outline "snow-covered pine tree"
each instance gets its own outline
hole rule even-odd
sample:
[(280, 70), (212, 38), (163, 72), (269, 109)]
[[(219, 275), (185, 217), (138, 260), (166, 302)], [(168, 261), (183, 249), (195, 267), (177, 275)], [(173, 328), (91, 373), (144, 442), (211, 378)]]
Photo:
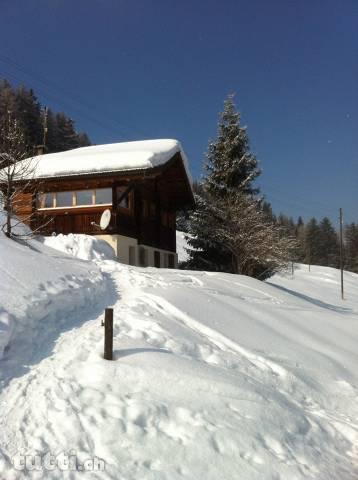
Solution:
[(240, 114), (236, 109), (233, 95), (229, 95), (224, 104), (224, 109), (220, 116), (217, 139), (209, 144), (206, 163), (205, 167), (208, 173), (205, 182), (205, 187), (211, 194), (225, 196), (231, 190), (239, 190), (244, 193), (253, 195), (258, 193), (258, 189), (253, 186), (254, 181), (260, 173), (256, 157), (250, 151), (249, 142), (246, 127), (241, 126)]
[(215, 235), (226, 248), (231, 252), (233, 261), (233, 269), (235, 273), (244, 274), (261, 278), (265, 278), (287, 266), (288, 260), (294, 258), (296, 247), (296, 240), (292, 235), (288, 235), (285, 227), (280, 227), (273, 221), (268, 219), (266, 214), (249, 195), (237, 191), (229, 196), (219, 198), (212, 210), (212, 215), (215, 220)]
[[(190, 208), (186, 207), (178, 211), (177, 210), (176, 219), (176, 228), (178, 231), (188, 233), (190, 228), (189, 224), (190, 220), (190, 216), (191, 216), (193, 212), (193, 208), (192, 206), (188, 207)], [(194, 194), (199, 196), (202, 192), (202, 188), (200, 183), (196, 181), (194, 181), (192, 185), (192, 187)]]
[(196, 197), (196, 209), (190, 217), (188, 240), (190, 257), (185, 266), (187, 268), (240, 273), (262, 278), (270, 275), (293, 258), (295, 242), (292, 238), (287, 239), (285, 232), (277, 223), (259, 198), (254, 182), (260, 172), (256, 158), (250, 151), (246, 128), (241, 126), (240, 115), (236, 110), (231, 94), (224, 103), (224, 111), (220, 116), (217, 139), (209, 144), (205, 168), (207, 173), (201, 185), (201, 192)]
[(234, 272), (234, 266), (231, 252), (224, 246), (215, 234), (214, 228), (215, 218), (213, 214), (213, 208), (217, 200), (211, 194), (203, 189), (200, 195), (196, 193), (195, 198), (196, 207), (192, 212), (187, 225), (189, 234), (186, 238), (189, 248), (189, 252), (190, 256), (188, 261), (182, 264), (182, 267), (188, 269), (214, 271), (219, 271)]
[(233, 95), (229, 95), (224, 104), (224, 109), (219, 118), (218, 133), (216, 140), (209, 143), (205, 166), (207, 174), (201, 185), (201, 192), (196, 197), (196, 211), (192, 214), (189, 224), (190, 237), (186, 238), (190, 247), (190, 258), (185, 267), (230, 272), (235, 271), (232, 253), (215, 238), (213, 220), (210, 212), (211, 208), (210, 203), (239, 191), (252, 197), (258, 193), (258, 189), (253, 186), (254, 181), (260, 173), (256, 157), (250, 151), (249, 142), (246, 128), (241, 126), (240, 114), (236, 109)]

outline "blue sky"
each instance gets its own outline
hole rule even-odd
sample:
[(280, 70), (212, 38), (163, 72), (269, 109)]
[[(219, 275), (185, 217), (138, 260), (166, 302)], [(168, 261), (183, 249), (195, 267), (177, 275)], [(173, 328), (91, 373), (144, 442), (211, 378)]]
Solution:
[(218, 114), (228, 93), (235, 92), (237, 105), (247, 126), (253, 152), (258, 156), (263, 172), (258, 182), (276, 212), (305, 217), (326, 215), (336, 222), (339, 206), (343, 207), (346, 221), (358, 221), (358, 2), (354, 0), (295, 0), (208, 1), (35, 0), (2, 0), (0, 23), (0, 76), (33, 87), (42, 103), (73, 116), (78, 128), (87, 132), (95, 144), (145, 138), (180, 138), (189, 158), (194, 176), (200, 177), (209, 138), (215, 138)]

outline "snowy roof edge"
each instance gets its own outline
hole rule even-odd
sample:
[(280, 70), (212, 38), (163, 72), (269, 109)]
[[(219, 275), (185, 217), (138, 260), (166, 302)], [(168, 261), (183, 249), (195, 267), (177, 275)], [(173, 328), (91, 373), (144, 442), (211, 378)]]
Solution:
[(188, 159), (179, 141), (172, 139), (161, 139), (159, 140), (149, 140), (96, 145), (43, 155), (32, 157), (37, 163), (35, 167), (35, 174), (33, 178), (38, 179), (62, 178), (67, 177), (120, 172), (139, 171), (149, 170), (153, 168), (163, 166), (171, 160), (176, 153), (180, 153), (191, 190), (193, 182), (189, 167)]

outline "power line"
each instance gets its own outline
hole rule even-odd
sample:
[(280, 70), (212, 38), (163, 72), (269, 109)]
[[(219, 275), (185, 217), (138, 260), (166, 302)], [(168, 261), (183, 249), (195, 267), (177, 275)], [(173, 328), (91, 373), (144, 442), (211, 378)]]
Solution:
[[(73, 109), (79, 111), (78, 108), (74, 107), (72, 103), (76, 103), (81, 109), (84, 109), (90, 112), (96, 111), (97, 107), (87, 104), (81, 100), (57, 85), (53, 82), (23, 66), (17, 62), (10, 58), (0, 54), (0, 61), (19, 71), (29, 77), (42, 84), (47, 91), (55, 91), (56, 93), (61, 93), (61, 98), (55, 96), (51, 93), (46, 95), (51, 97), (60, 104), (66, 103)], [(80, 115), (90, 121), (96, 123), (107, 130), (109, 128), (118, 134), (118, 130), (114, 130), (113, 126), (105, 123), (89, 115), (88, 112), (84, 113), (80, 110)], [(148, 136), (139, 130), (122, 124), (116, 120), (112, 122), (115, 123), (119, 126), (121, 130), (125, 130), (144, 136)], [(18, 80), (15, 73), (15, 78)]]
[[(299, 202), (295, 202), (294, 200), (288, 200), (286, 196), (285, 198), (271, 194), (267, 194), (267, 197), (284, 205), (293, 206), (294, 208), (298, 208), (302, 211), (306, 212), (308, 216), (314, 216), (311, 209), (306, 205), (303, 204)], [(322, 215), (322, 211), (319, 216), (327, 216), (327, 212), (330, 212), (330, 216), (333, 216), (333, 210), (329, 209), (330, 210), (325, 210), (326, 213)], [(316, 210), (317, 212), (317, 207)]]
[[(83, 114), (79, 109), (75, 107), (67, 101), (60, 98), (53, 94), (46, 92), (47, 88), (45, 86), (45, 91), (42, 89), (41, 96), (50, 103), (54, 101), (61, 105), (65, 108), (67, 108), (66, 105), (70, 107), (73, 111), (79, 111), (80, 115), (93, 123), (95, 123), (99, 126), (104, 130), (109, 131), (107, 130), (111, 130), (118, 135), (118, 130), (113, 127), (112, 125), (106, 124), (96, 118), (87, 115), (83, 115)], [(15, 73), (5, 72), (7, 77), (16, 82), (18, 82), (19, 78)]]
[[(310, 203), (316, 204), (320, 209), (324, 209), (324, 210), (332, 215), (336, 215), (336, 210), (331, 207), (328, 207), (327, 204), (317, 201), (319, 200), (314, 200), (310, 199)], [(275, 192), (273, 193), (280, 192), (285, 195), (287, 195), (287, 192), (283, 189), (279, 187), (270, 185), (271, 184), (266, 184), (264, 181), (265, 185), (265, 189), (268, 190), (272, 189)], [(300, 198), (298, 195), (295, 195), (295, 198), (299, 201), (295, 202), (298, 206), (302, 206), (303, 197)], [(288, 194), (291, 196), (291, 193)]]

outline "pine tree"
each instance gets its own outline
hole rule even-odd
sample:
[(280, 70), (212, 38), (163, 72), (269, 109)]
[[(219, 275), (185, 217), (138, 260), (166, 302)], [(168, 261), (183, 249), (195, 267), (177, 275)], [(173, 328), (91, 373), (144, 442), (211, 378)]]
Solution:
[(240, 125), (240, 114), (236, 111), (232, 95), (224, 103), (224, 111), (220, 116), (217, 139), (209, 144), (206, 165), (207, 175), (202, 184), (202, 191), (196, 197), (196, 209), (190, 217), (188, 243), (191, 248), (186, 268), (211, 270), (246, 274), (254, 276), (269, 276), (291, 256), (291, 247), (285, 241), (282, 231), (269, 216), (268, 209), (257, 196), (258, 190), (253, 184), (260, 172), (256, 158), (250, 151), (246, 129)]
[(295, 233), (296, 243), (297, 241), (296, 259), (295, 257), (296, 262), (305, 262), (305, 225), (303, 220), (301, 216), (299, 216), (296, 224)]
[(274, 215), (271, 204), (270, 203), (266, 201), (262, 201), (262, 210), (264, 214), (268, 220), (274, 222), (272, 223), (277, 223), (277, 217)]
[(207, 191), (203, 190), (200, 195), (195, 195), (195, 201), (196, 207), (189, 217), (188, 230), (189, 235), (186, 238), (189, 248), (190, 258), (183, 266), (184, 268), (197, 270), (218, 271), (234, 272), (235, 270), (232, 255), (228, 249), (213, 235), (215, 219), (212, 213), (212, 206), (215, 201)]
[(320, 248), (319, 241), (320, 229), (316, 219), (315, 218), (311, 218), (305, 227), (304, 234), (304, 262), (308, 264), (316, 264), (316, 265), (320, 263)]
[(90, 146), (91, 144), (91, 142), (87, 134), (83, 132), (77, 134), (77, 146), (80, 147)]
[[(194, 208), (190, 207), (188, 208), (184, 208), (178, 211), (177, 210), (176, 219), (176, 229), (179, 231), (183, 232), (188, 233), (190, 228), (190, 217), (193, 213), (193, 209)], [(193, 188), (194, 195), (199, 196), (203, 194), (203, 191), (202, 186), (199, 182), (195, 181), (194, 181), (192, 185), (192, 190)]]
[(15, 94), (11, 86), (7, 80), (1, 80), (0, 83), (0, 123), (3, 124), (7, 121), (8, 117), (12, 112), (13, 115), (16, 111), (16, 103)]
[(350, 271), (358, 273), (358, 224), (352, 223), (345, 227), (344, 235), (345, 243), (345, 268)]
[(233, 95), (229, 95), (224, 104), (224, 109), (219, 118), (217, 139), (209, 144), (205, 167), (207, 174), (202, 184), (202, 193), (196, 197), (196, 210), (190, 221), (190, 235), (187, 239), (191, 250), (187, 268), (195, 268), (218, 271), (235, 271), (232, 253), (213, 237), (213, 219), (211, 213), (210, 202), (228, 195), (231, 191), (252, 195), (256, 194), (258, 190), (253, 187), (253, 182), (260, 173), (255, 155), (251, 155), (246, 128), (241, 126), (240, 114), (236, 110), (233, 100)]
[(319, 228), (319, 232), (317, 241), (319, 252), (319, 256), (318, 263), (321, 265), (333, 267), (338, 269), (339, 263), (339, 247), (337, 233), (332, 225), (330, 220), (326, 216), (320, 221)]
[(64, 151), (76, 148), (78, 147), (78, 140), (76, 132), (74, 127), (74, 123), (72, 119), (69, 118), (63, 113), (56, 114), (57, 132), (57, 151)]
[(40, 105), (32, 90), (27, 90), (23, 85), (15, 91), (15, 100), (16, 110), (14, 114), (18, 120), (24, 135), (27, 145), (31, 145), (35, 146), (42, 143), (43, 129)]
[(239, 112), (237, 112), (233, 99), (233, 95), (229, 95), (224, 104), (224, 109), (220, 117), (218, 128), (218, 135), (216, 141), (210, 143), (207, 155), (206, 169), (208, 173), (205, 183), (205, 187), (209, 193), (217, 195), (226, 195), (229, 190), (239, 190), (244, 193), (252, 195), (258, 193), (258, 189), (252, 186), (254, 181), (260, 173), (256, 157), (250, 152), (249, 141), (246, 128), (241, 126), (241, 121)]

